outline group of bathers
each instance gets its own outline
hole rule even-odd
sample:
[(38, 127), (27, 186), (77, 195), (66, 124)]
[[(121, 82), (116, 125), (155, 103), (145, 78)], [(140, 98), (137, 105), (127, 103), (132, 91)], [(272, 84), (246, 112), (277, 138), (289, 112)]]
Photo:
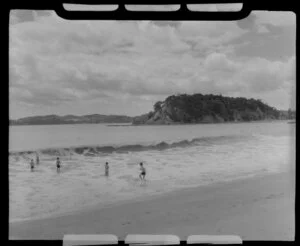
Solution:
[[(144, 168), (142, 161), (140, 164), (140, 168), (141, 172), (140, 177), (141, 180), (145, 180), (146, 172), (145, 166)], [(59, 172), (61, 167), (61, 162), (58, 156), (56, 162), (57, 172)], [(107, 161), (105, 164), (105, 176), (108, 176), (109, 174), (109, 166)], [(32, 172), (34, 169), (34, 162), (32, 158), (30, 163), (31, 169)], [(36, 159), (36, 163), (39, 164), (39, 156), (37, 155)]]

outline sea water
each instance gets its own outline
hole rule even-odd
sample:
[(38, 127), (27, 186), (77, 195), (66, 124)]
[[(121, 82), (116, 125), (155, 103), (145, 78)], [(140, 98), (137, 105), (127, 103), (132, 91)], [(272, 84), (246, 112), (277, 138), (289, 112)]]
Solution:
[[(95, 206), (100, 207), (136, 199), (165, 193), (178, 189), (209, 184), (222, 181), (229, 181), (242, 178), (270, 173), (290, 171), (295, 160), (295, 124), (289, 124), (285, 121), (275, 121), (271, 122), (257, 122), (241, 123), (147, 126), (114, 125), (100, 124), (27, 126), (9, 126), (9, 217), (11, 221), (40, 218), (51, 216)], [(139, 162), (143, 162), (147, 172), (145, 184), (140, 184), (139, 177)], [(38, 152), (40, 162), (31, 173), (29, 166), (30, 159), (35, 159)], [(57, 174), (55, 162), (59, 156), (62, 164), (61, 172)], [(105, 177), (105, 162), (110, 163), (109, 176)]]

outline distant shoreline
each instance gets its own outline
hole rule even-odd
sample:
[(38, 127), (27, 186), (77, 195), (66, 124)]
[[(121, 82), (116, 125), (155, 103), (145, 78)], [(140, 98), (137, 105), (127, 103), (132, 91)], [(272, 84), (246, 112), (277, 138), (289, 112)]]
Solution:
[(132, 124), (132, 126), (164, 126), (181, 125), (201, 125), (218, 124), (234, 124), (251, 123), (257, 123), (255, 122), (266, 123), (275, 122), (282, 121), (280, 122), (289, 121), (286, 119), (266, 119), (264, 120), (243, 121), (233, 121), (215, 122), (206, 122), (190, 123), (186, 123), (176, 122), (168, 124)]
[[(248, 123), (263, 122), (267, 123), (270, 122), (287, 121), (291, 121), (288, 119), (267, 119), (263, 120), (245, 121), (239, 121), (209, 122), (189, 123), (176, 122), (167, 124), (147, 124), (119, 123), (74, 123), (54, 124), (9, 124), (9, 126), (48, 126), (69, 125), (99, 125), (97, 124), (104, 125), (110, 127), (139, 126), (162, 126), (183, 125), (198, 125), (219, 124), (233, 124)], [(290, 122), (286, 122), (291, 124), (296, 123), (296, 121), (292, 121)]]
[[(98, 125), (115, 126), (119, 126), (119, 124), (123, 124), (120, 126), (127, 126), (126, 124), (130, 125), (132, 124), (131, 122), (127, 123), (110, 123), (104, 122), (100, 122), (98, 123), (71, 123), (55, 124), (9, 124), (9, 126), (51, 126), (68, 125)], [(108, 125), (108, 124), (112, 124), (113, 125)]]

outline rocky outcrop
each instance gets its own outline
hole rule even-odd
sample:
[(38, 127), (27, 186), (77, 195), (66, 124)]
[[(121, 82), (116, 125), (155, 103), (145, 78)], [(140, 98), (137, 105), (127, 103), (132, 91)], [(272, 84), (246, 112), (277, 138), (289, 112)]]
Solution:
[(157, 102), (154, 106), (154, 110), (146, 114), (133, 118), (133, 124), (167, 124), (190, 123), (208, 123), (231, 122), (252, 121), (261, 120), (284, 119), (284, 117), (279, 110), (269, 106), (259, 100), (242, 98), (224, 97), (220, 95), (206, 95), (198, 94), (190, 95), (182, 94), (184, 95), (171, 96), (162, 102)]

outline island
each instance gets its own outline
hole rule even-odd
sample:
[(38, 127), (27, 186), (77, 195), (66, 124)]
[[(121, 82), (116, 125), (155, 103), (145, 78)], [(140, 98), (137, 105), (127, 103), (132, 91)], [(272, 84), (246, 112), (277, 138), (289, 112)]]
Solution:
[(233, 122), (242, 122), (264, 120), (274, 120), (279, 119), (283, 120), (288, 119), (295, 119), (296, 115), (295, 111), (287, 110), (289, 111), (279, 110), (270, 106), (258, 99), (247, 99), (243, 97), (228, 97), (220, 95), (203, 95), (201, 93), (190, 95), (185, 94), (173, 95), (168, 97), (163, 101), (159, 101), (154, 104), (153, 111), (134, 118), (132, 123), (133, 125), (150, 124), (169, 124), (192, 123), (210, 123)]

